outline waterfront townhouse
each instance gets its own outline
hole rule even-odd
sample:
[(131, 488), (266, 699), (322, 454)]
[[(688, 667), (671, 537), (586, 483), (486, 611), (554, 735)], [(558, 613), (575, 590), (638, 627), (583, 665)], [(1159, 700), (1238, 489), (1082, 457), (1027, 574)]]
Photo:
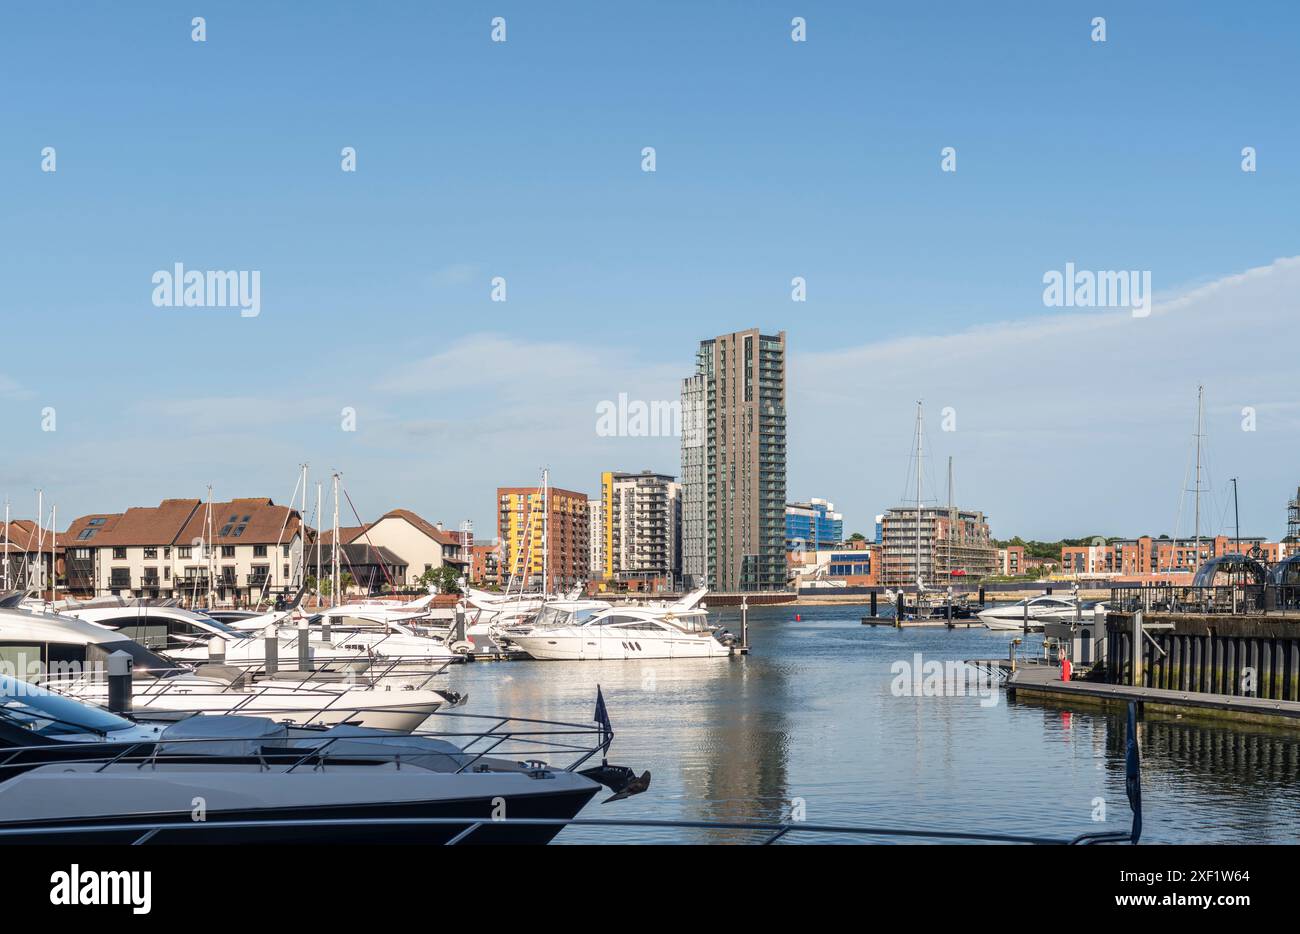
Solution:
[[(387, 550), (396, 561), (385, 561), (379, 563), (400, 567), (390, 583), (397, 588), (414, 586), (425, 572), (449, 565), (461, 576), (469, 572), (467, 541), (472, 547), (472, 532), (447, 530), (441, 523), (432, 523), (407, 508), (394, 508), (369, 525), (339, 527), (339, 542), (349, 545), (364, 545)], [(332, 541), (332, 530), (325, 530), (321, 536), (322, 546), (328, 546)], [(321, 563), (328, 575), (331, 561), (330, 555), (322, 553)], [(308, 559), (314, 561), (314, 554)]]
[(56, 550), (62, 554), (64, 544), (61, 536), (56, 536), (50, 528), (40, 529), (32, 520), (16, 519), (0, 525), (0, 587), (6, 590), (22, 588), (45, 589), (51, 582), (56, 564)]
[(155, 507), (133, 507), (120, 514), (97, 514), (78, 518), (60, 538), (65, 542), (67, 587), (70, 595), (87, 597), (109, 595), (127, 598), (177, 599), (187, 604), (247, 605), (295, 590), (302, 581), (302, 524), (298, 511), (265, 498), (246, 498), (211, 504), (198, 499), (167, 499)]

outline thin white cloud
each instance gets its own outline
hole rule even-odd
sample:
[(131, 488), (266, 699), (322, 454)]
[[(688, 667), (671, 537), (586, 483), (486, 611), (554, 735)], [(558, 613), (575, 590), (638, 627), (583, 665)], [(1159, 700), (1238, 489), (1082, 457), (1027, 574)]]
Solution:
[[(791, 494), (828, 496), (862, 528), (876, 511), (898, 503), (911, 444), (912, 406), (917, 398), (926, 400), (932, 457), (955, 456), (958, 500), (992, 514), (995, 535), (1056, 535), (1171, 531), (1177, 518), (1185, 449), (1193, 424), (1196, 385), (1203, 382), (1212, 414), (1209, 446), (1224, 477), (1234, 473), (1251, 480), (1251, 509), (1242, 522), (1266, 535), (1279, 535), (1284, 502), (1298, 475), (1293, 352), (1300, 334), (1300, 258), (1288, 258), (1204, 285), (1157, 306), (1148, 318), (1135, 318), (1127, 311), (1041, 315), (942, 335), (869, 343), (829, 353), (791, 353)], [(940, 431), (940, 413), (945, 406), (955, 409), (957, 431)], [(942, 461), (928, 495), (940, 501), (946, 496)], [(1241, 431), (1242, 408), (1257, 411), (1257, 431)], [(845, 479), (845, 464), (858, 469)]]
[[(801, 326), (789, 330), (789, 497), (825, 496), (836, 503), (851, 530), (869, 531), (873, 516), (904, 496), (915, 399), (925, 399), (928, 416), (928, 497), (943, 499), (945, 458), (954, 456), (958, 501), (989, 513), (995, 535), (1036, 537), (1174, 531), (1198, 384), (1205, 384), (1213, 482), (1240, 477), (1243, 534), (1280, 535), (1285, 503), (1300, 480), (1300, 405), (1295, 388), (1294, 350), (1300, 343), (1300, 256), (1228, 276), (1157, 304), (1147, 319), (1119, 311), (1045, 313), (1037, 307), (1001, 322), (944, 334), (872, 341), (869, 312), (859, 334), (841, 334), (840, 349), (815, 353), (801, 349)], [(59, 489), (70, 514), (201, 493), (207, 481), (235, 495), (286, 496), (300, 461), (311, 460), (315, 477), (338, 467), (363, 513), (404, 505), (445, 521), (471, 516), (491, 536), (495, 486), (536, 482), (540, 466), (550, 466), (555, 484), (595, 494), (602, 469), (678, 471), (677, 437), (603, 437), (596, 432), (597, 406), (602, 400), (676, 400), (700, 334), (656, 335), (654, 341), (534, 340), (482, 333), (456, 340), (422, 358), (404, 359), (391, 348), (351, 350), (345, 378), (290, 381), (265, 394), (161, 399), (91, 425), (61, 417), (60, 430), (17, 452), (2, 478), (10, 489)], [(358, 408), (357, 432), (339, 431), (341, 404)], [(957, 432), (940, 431), (943, 407), (955, 408)], [(1254, 408), (1257, 431), (1240, 430), (1245, 407)], [(0, 377), (0, 394), (22, 390)]]

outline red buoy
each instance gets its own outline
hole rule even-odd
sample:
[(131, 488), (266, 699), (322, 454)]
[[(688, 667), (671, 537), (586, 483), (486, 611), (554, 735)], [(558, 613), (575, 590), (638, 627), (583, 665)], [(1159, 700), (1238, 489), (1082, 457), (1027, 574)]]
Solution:
[(801, 616), (800, 614), (796, 614), (796, 622), (801, 622)]

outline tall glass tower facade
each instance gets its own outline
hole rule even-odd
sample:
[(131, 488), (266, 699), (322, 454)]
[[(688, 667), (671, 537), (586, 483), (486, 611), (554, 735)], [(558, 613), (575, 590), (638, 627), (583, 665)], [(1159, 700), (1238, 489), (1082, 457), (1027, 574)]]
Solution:
[(786, 587), (785, 532), (786, 461), (786, 332), (767, 336), (754, 328), (702, 341), (697, 352), (695, 373), (683, 381), (682, 483), (683, 505), (683, 572), (687, 586), (704, 586), (722, 592), (776, 590)]

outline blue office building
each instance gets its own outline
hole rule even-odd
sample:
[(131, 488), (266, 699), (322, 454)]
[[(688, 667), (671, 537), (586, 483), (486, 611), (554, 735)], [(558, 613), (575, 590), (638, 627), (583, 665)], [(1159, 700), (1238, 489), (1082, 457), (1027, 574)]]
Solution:
[(833, 504), (823, 499), (813, 499), (808, 502), (787, 504), (785, 511), (785, 537), (787, 550), (811, 550), (841, 544), (843, 540), (843, 517), (834, 510)]

